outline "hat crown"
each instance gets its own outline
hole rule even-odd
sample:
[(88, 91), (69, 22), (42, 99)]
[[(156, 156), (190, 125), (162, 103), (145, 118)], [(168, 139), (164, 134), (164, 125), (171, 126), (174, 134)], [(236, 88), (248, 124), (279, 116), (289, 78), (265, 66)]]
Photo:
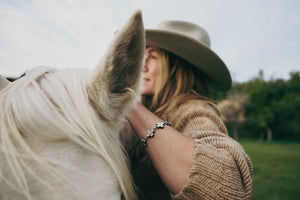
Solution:
[(209, 36), (205, 29), (195, 24), (189, 22), (181, 21), (164, 21), (160, 23), (159, 23), (157, 27), (157, 29), (167, 31), (176, 33), (182, 35), (186, 37), (189, 37), (197, 41), (210, 48), (210, 44), (211, 45)]

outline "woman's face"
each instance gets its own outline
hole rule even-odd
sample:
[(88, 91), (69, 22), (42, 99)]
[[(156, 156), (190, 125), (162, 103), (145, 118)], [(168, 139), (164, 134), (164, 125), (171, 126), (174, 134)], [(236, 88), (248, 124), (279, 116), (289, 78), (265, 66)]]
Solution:
[(155, 90), (155, 86), (160, 65), (161, 65), (161, 56), (160, 52), (158, 48), (153, 47), (149, 46), (151, 47), (147, 47), (145, 53), (145, 63), (143, 73), (143, 80), (141, 90), (141, 95), (154, 95)]

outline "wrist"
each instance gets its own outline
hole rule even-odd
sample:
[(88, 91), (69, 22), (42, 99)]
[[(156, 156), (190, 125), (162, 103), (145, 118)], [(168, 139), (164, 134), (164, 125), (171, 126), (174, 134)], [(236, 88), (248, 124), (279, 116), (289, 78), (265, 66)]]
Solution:
[(165, 125), (171, 126), (171, 123), (170, 123), (166, 121), (162, 122), (160, 122), (156, 123), (156, 126), (152, 129), (147, 131), (147, 134), (144, 139), (141, 139), (141, 141), (144, 147), (147, 147), (147, 140), (150, 138), (154, 137), (155, 135), (156, 130), (159, 129), (163, 129)]
[(142, 104), (140, 102), (135, 100), (134, 102), (133, 100), (133, 102), (128, 113), (127, 113), (126, 117), (129, 121), (130, 123), (134, 121), (132, 120), (136, 120), (133, 118), (136, 118), (138, 113), (139, 108), (137, 107), (141, 106), (138, 104)]

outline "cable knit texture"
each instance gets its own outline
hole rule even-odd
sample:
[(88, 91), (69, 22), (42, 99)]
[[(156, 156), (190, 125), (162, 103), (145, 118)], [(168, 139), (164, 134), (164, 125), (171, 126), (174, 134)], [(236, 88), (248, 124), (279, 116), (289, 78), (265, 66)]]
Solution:
[(191, 101), (180, 106), (178, 110), (172, 113), (168, 118), (176, 129), (183, 134), (194, 139), (195, 141), (195, 147), (193, 163), (189, 174), (187, 183), (180, 193), (172, 196), (172, 199), (249, 199), (252, 191), (252, 165), (249, 158), (243, 149), (238, 143), (228, 136), (227, 130), (224, 124), (218, 116), (214, 108), (207, 103), (204, 103), (200, 101)]
[[(213, 106), (205, 102), (197, 100), (193, 100), (179, 106), (179, 108), (164, 118), (173, 124), (171, 125), (184, 135), (193, 138), (195, 142), (195, 147), (192, 165), (189, 173), (187, 182), (182, 191), (175, 195), (171, 195), (171, 198), (175, 200), (189, 199), (193, 200), (198, 199), (249, 199), (252, 191), (252, 173), (253, 171), (251, 161), (240, 144), (228, 136), (227, 130), (223, 122), (222, 122)], [(144, 175), (142, 185), (147, 185), (151, 181), (156, 185), (146, 186), (145, 192), (151, 188), (152, 194), (157, 192), (162, 186), (153, 182), (153, 178), (160, 179), (152, 168), (153, 166), (148, 170), (140, 166), (134, 167), (136, 171), (141, 171), (140, 175), (147, 171), (149, 176), (148, 180)], [(146, 195), (146, 199), (153, 199), (153, 196)], [(155, 197), (155, 199), (167, 199), (160, 197)], [(160, 196), (164, 195), (160, 192)], [(149, 172), (153, 173), (150, 176)]]

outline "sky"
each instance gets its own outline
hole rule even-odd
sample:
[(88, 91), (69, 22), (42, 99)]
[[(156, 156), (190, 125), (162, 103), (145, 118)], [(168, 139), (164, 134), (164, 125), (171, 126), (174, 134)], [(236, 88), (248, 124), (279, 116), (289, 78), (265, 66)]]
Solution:
[(136, 10), (142, 11), (145, 28), (155, 28), (160, 21), (169, 20), (181, 20), (195, 23), (206, 29), (210, 36), (211, 48), (226, 64), (232, 76), (233, 81), (240, 82), (246, 82), (258, 76), (260, 70), (263, 70), (265, 80), (280, 79), (288, 79), (290, 72), (300, 71), (300, 1), (296, 0), (157, 0), (21, 0), (0, 0), (0, 74), (7, 76), (18, 76), (28, 69), (38, 65), (51, 66), (57, 68), (94, 68), (105, 52), (115, 32), (123, 26), (132, 13)]

